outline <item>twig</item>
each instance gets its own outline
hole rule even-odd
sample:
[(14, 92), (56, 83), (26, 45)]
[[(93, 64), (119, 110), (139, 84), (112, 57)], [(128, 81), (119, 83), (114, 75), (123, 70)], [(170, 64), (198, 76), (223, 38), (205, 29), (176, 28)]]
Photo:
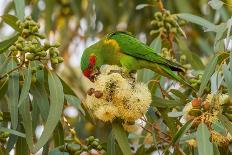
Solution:
[(165, 10), (163, 4), (162, 0), (157, 0), (158, 8), (161, 9), (159, 10), (163, 12)]

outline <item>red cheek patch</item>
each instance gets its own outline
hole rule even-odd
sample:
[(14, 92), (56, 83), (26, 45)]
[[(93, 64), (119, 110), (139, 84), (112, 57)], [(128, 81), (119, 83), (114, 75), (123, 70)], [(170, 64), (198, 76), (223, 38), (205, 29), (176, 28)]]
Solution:
[(91, 72), (90, 71), (89, 69), (85, 69), (83, 72), (84, 76), (89, 77), (90, 77)]
[(90, 56), (89, 59), (89, 64), (92, 66), (94, 66), (96, 62), (96, 56)]

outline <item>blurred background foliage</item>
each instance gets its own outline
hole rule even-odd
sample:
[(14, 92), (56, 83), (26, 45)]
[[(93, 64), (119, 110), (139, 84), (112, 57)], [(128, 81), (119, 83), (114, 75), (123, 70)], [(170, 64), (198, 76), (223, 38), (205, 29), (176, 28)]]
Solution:
[[(72, 88), (76, 94), (80, 98), (80, 102), (84, 99), (86, 90), (89, 88), (90, 82), (81, 74), (79, 66), (81, 55), (84, 49), (109, 33), (118, 30), (128, 31), (147, 44), (150, 45), (155, 38), (150, 32), (153, 28), (150, 22), (154, 19), (153, 14), (159, 10), (158, 3), (154, 0), (26, 0), (25, 15), (31, 15), (34, 20), (39, 22), (41, 26), (41, 31), (45, 32), (50, 41), (56, 40), (61, 43), (60, 52), (64, 59), (64, 63), (57, 68), (57, 72)], [(214, 43), (215, 37), (214, 33), (203, 33), (204, 29), (199, 26), (188, 23), (182, 28), (187, 37), (180, 45), (175, 39), (174, 44), (177, 54), (186, 54), (188, 62), (198, 71), (202, 71), (210, 58), (214, 55)], [(227, 5), (217, 10), (212, 9), (208, 4), (208, 0), (163, 0), (164, 8), (168, 10), (173, 14), (178, 13), (190, 13), (199, 16), (208, 20), (215, 24), (219, 24), (226, 21), (230, 18), (232, 11), (231, 0), (224, 1)], [(94, 135), (102, 141), (106, 142), (109, 131), (109, 127), (98, 120), (97, 125), (86, 119), (80, 114), (72, 116), (69, 111), (66, 115), (70, 124), (75, 127), (78, 137), (85, 138), (90, 135)], [(0, 0), (2, 5), (1, 10), (1, 14), (15, 14), (14, 3), (9, 0)], [(13, 32), (1, 19), (0, 24), (1, 40), (3, 40)], [(147, 81), (152, 77), (153, 73), (143, 69), (139, 76), (142, 81)], [(153, 113), (149, 111), (152, 116), (150, 119), (154, 119)], [(131, 139), (136, 138), (131, 135)], [(75, 109), (72, 113), (76, 113)]]

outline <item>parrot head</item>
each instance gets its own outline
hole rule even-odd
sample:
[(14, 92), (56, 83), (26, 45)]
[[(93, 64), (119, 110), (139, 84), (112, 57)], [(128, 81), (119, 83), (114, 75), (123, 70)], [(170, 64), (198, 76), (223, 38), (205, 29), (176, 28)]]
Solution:
[(100, 72), (99, 73), (99, 68), (100, 68), (102, 64), (100, 59), (101, 59), (98, 55), (96, 51), (90, 48), (87, 48), (83, 53), (81, 60), (81, 68), (83, 75), (89, 79), (90, 81), (94, 81), (96, 74), (97, 76)]

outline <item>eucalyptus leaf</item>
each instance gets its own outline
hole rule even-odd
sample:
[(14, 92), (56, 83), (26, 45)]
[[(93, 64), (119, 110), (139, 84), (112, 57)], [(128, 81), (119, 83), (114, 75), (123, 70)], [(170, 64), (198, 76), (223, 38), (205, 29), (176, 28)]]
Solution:
[(107, 143), (107, 154), (110, 155), (116, 155), (115, 144), (116, 146), (115, 142), (115, 138), (112, 132), (112, 130), (108, 136)]
[(15, 130), (7, 128), (1, 127), (0, 126), (0, 131), (3, 132), (8, 132), (12, 134), (20, 137), (24, 138), (27, 136), (25, 134)]
[(132, 154), (131, 151), (127, 136), (127, 135), (122, 126), (122, 125), (116, 122), (115, 122), (113, 123), (112, 124), (112, 131), (115, 138), (118, 143), (119, 146), (124, 155), (130, 155)]
[(213, 58), (208, 64), (205, 68), (204, 73), (202, 77), (202, 79), (199, 91), (198, 92), (198, 96), (201, 96), (203, 94), (205, 87), (206, 89), (207, 84), (215, 70), (218, 60), (218, 55), (214, 56)]
[(30, 150), (32, 151), (33, 149), (33, 139), (32, 122), (30, 110), (30, 104), (29, 97), (30, 96), (26, 97), (26, 99), (22, 101), (22, 104), (19, 109), (20, 113), (22, 117), (22, 123), (25, 131), (26, 137), (26, 141)]
[(18, 38), (18, 34), (16, 35), (15, 35), (6, 40), (5, 40), (1, 42), (0, 43), (0, 54), (6, 51), (10, 46), (14, 44), (14, 43), (17, 39)]
[(219, 120), (222, 124), (232, 136), (232, 126), (231, 122), (226, 118), (228, 117), (223, 116), (225, 115), (219, 114), (218, 117)]
[(36, 143), (34, 148), (32, 152), (34, 153), (44, 146), (51, 136), (61, 116), (63, 108), (64, 98), (63, 88), (61, 83), (58, 77), (54, 72), (50, 71), (48, 71), (48, 81), (50, 96), (50, 105), (49, 114), (41, 136), (37, 143)]
[(150, 47), (154, 49), (154, 52), (159, 53), (161, 52), (162, 45), (162, 41), (160, 36), (157, 37), (151, 42)]
[(199, 155), (213, 155), (213, 145), (210, 141), (209, 139), (210, 137), (210, 133), (207, 127), (204, 123), (203, 123), (199, 124), (199, 125), (197, 129), (197, 138), (196, 136), (197, 141), (198, 151)]
[(16, 23), (18, 20), (19, 19), (15, 16), (8, 14), (6, 14), (2, 16), (1, 17), (5, 23), (6, 23), (10, 26), (17, 31), (20, 31), (19, 27), (16, 25)]
[(72, 105), (76, 108), (85, 116), (85, 112), (81, 105), (81, 104), (80, 100), (76, 97), (72, 95), (65, 95), (65, 99), (66, 99), (68, 103)]
[(178, 131), (175, 135), (172, 140), (172, 144), (176, 144), (185, 133), (189, 130), (193, 123), (193, 122), (194, 121), (190, 120), (184, 124)]
[(220, 0), (210, 0), (208, 3), (213, 9), (218, 10), (222, 7), (224, 3)]
[(32, 77), (30, 64), (29, 64), (27, 69), (25, 70), (24, 75), (24, 82), (21, 92), (20, 96), (19, 101), (18, 107), (20, 107), (20, 106), (25, 100), (28, 96), (29, 95), (29, 91), (31, 84), (31, 79)]
[[(12, 122), (13, 129), (16, 129), (18, 124), (18, 106), (19, 90), (19, 74), (16, 70), (10, 74), (9, 81), (8, 89), (9, 101), (9, 107), (11, 119), (11, 124)], [(15, 68), (16, 67), (16, 63), (12, 58), (8, 65), (8, 68), (11, 70)]]
[(25, 1), (23, 0), (14, 0), (15, 7), (17, 16), (20, 20), (23, 20), (24, 18), (25, 12), (24, 14), (25, 6)]
[(178, 17), (190, 22), (194, 23), (208, 29), (209, 30), (214, 29), (215, 25), (212, 23), (208, 21), (203, 18), (192, 14), (186, 13), (181, 13), (176, 15), (178, 16)]

